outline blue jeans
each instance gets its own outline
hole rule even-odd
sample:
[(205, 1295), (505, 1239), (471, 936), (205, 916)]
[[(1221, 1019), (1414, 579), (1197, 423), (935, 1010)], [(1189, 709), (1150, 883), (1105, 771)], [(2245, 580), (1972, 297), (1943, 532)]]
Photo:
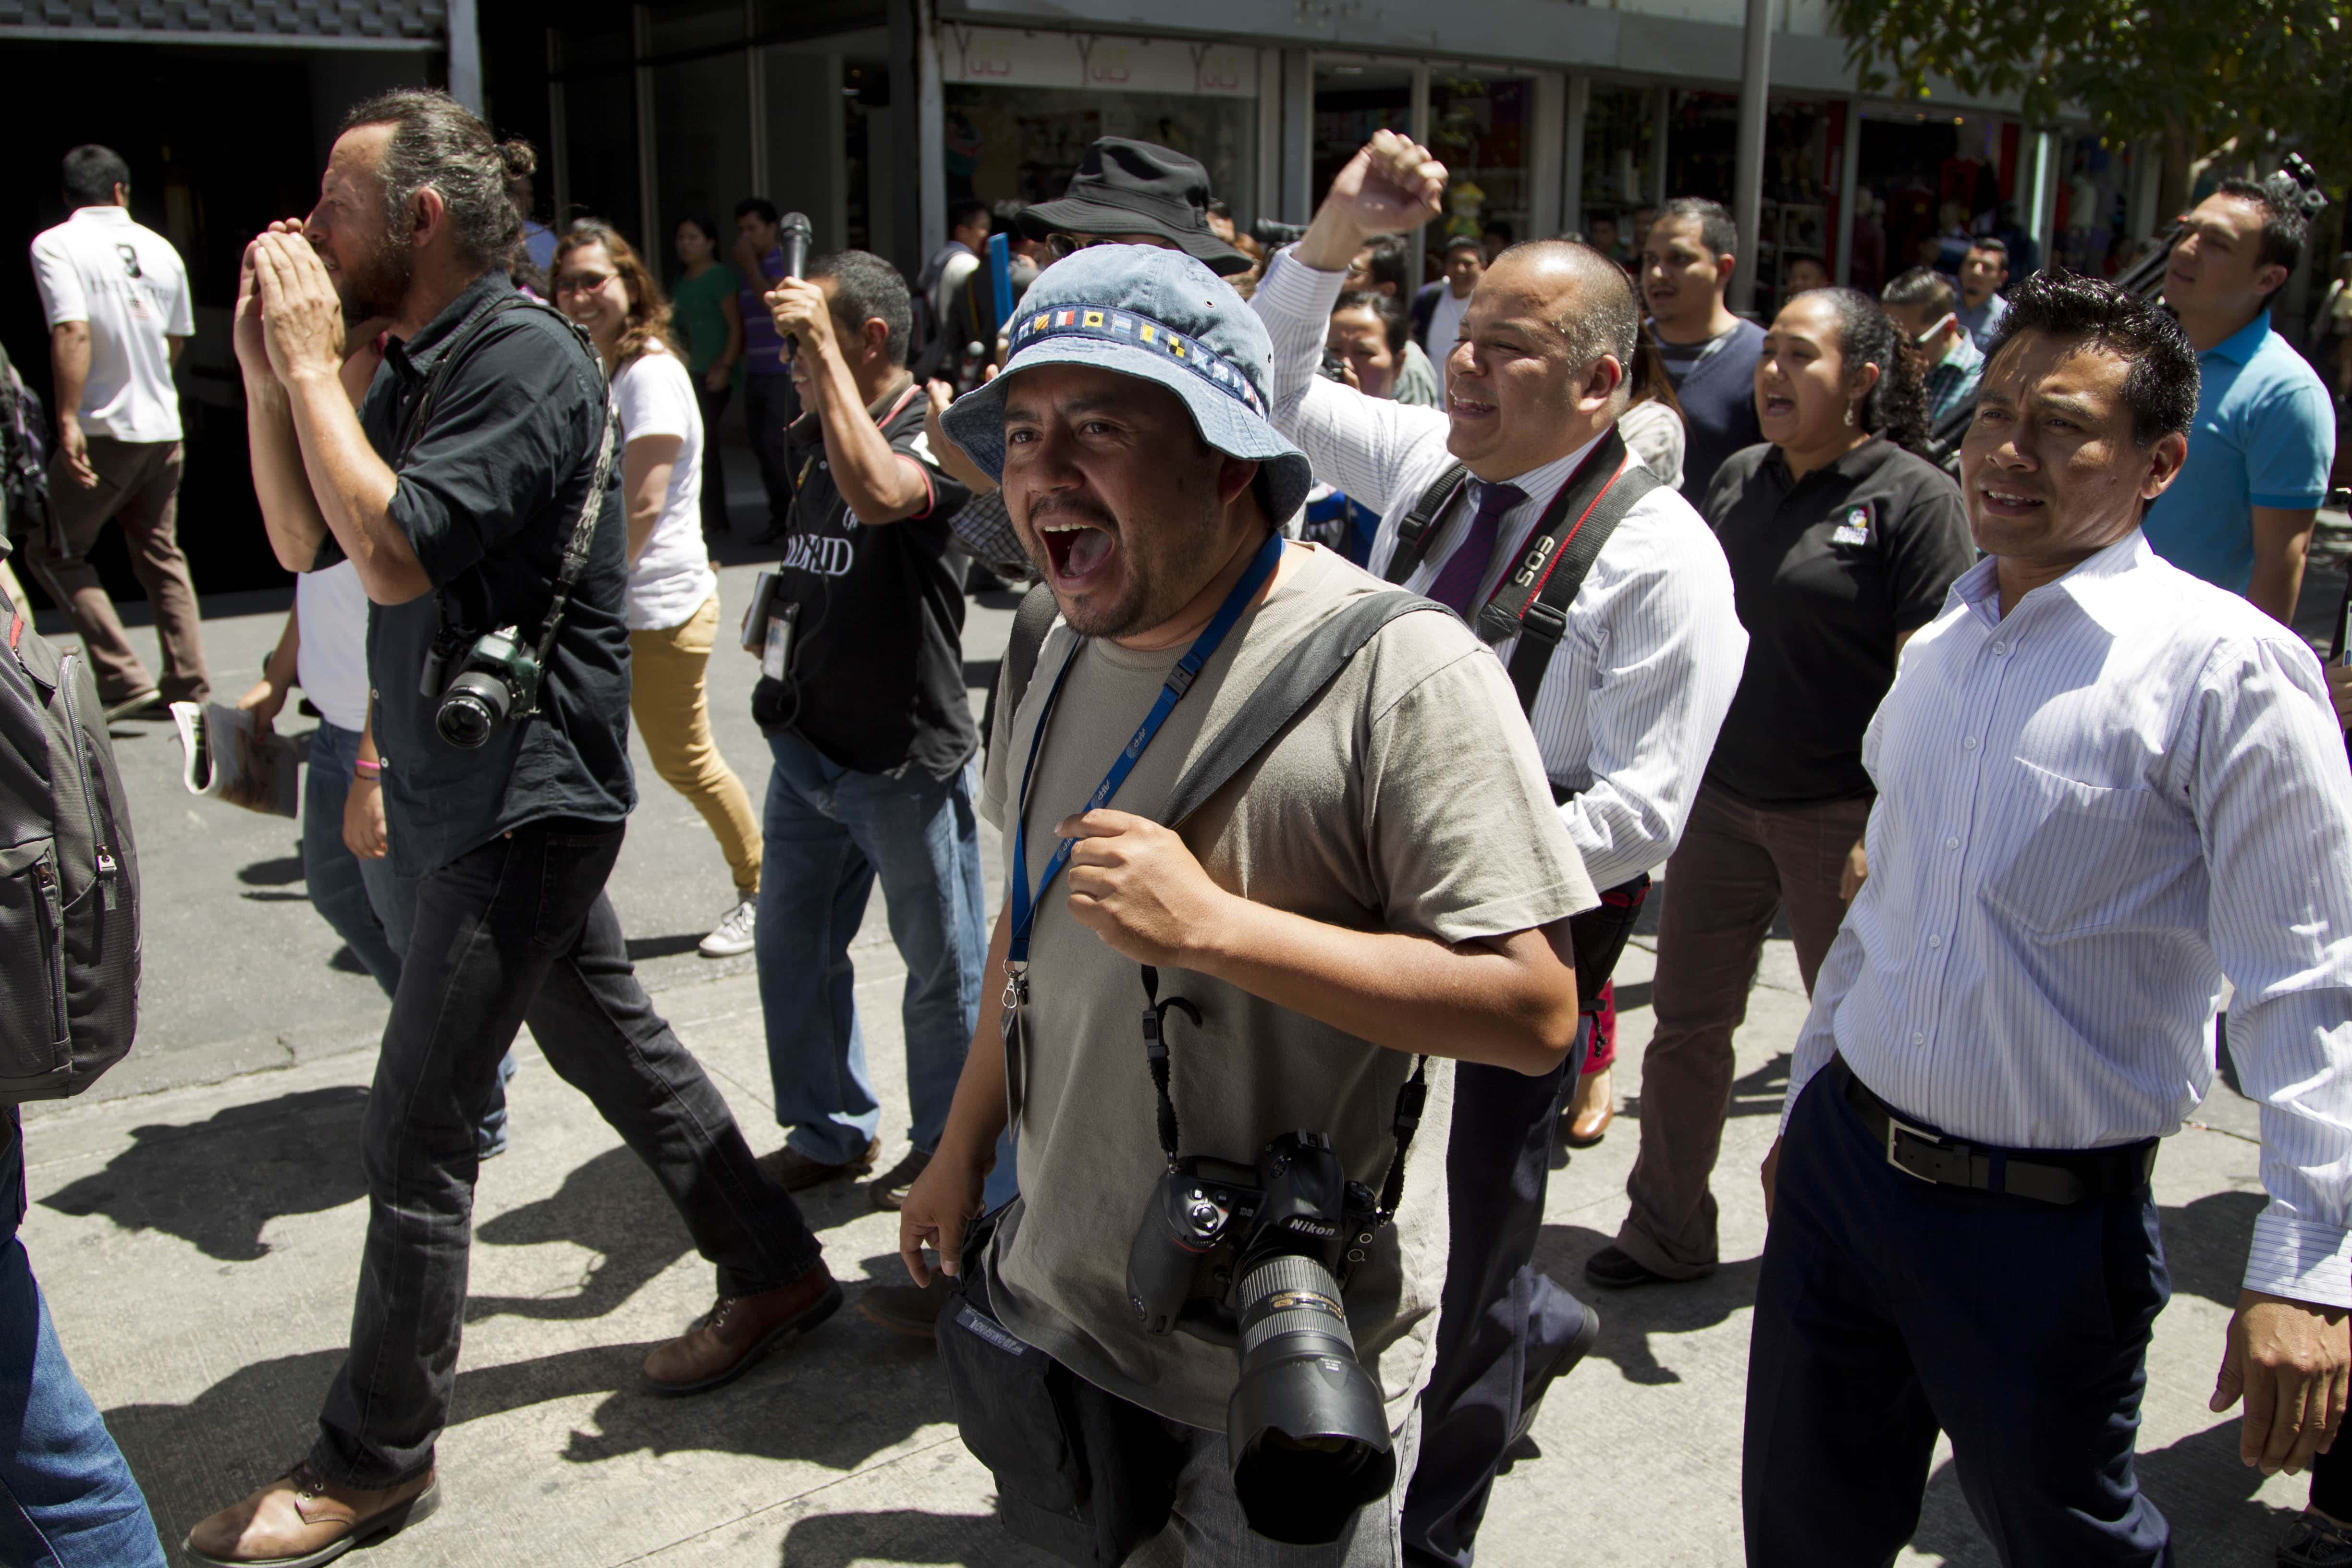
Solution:
[(0, 1192), (8, 1234), (0, 1246), (0, 1431), (11, 1438), (0, 1447), (0, 1563), (26, 1568), (163, 1568), (164, 1557), (143, 1495), (99, 1413), (68, 1364), (23, 1246), (13, 1234), (23, 1211), (23, 1167), (16, 1111), (12, 1106), (0, 1113)]
[(945, 782), (909, 767), (902, 776), (860, 773), (835, 764), (798, 736), (782, 731), (769, 737), (773, 762), (764, 810), (765, 851), (755, 932), (758, 970), (778, 1122), (788, 1130), (787, 1144), (814, 1161), (837, 1164), (859, 1159), (878, 1129), (879, 1107), (866, 1069), (849, 950), (878, 877), (893, 938), (908, 970), (902, 1002), (913, 1146), (927, 1152), (936, 1149), (976, 1022), (987, 938), (971, 763)]
[[(394, 872), (390, 858), (364, 860), (351, 852), (342, 837), (344, 811), (362, 734), (321, 721), (311, 740), (309, 769), (304, 782), (301, 851), (306, 885), (314, 908), (340, 935), (389, 998), (394, 994), (415, 915), (415, 880)], [(511, 1053), (505, 1058), (478, 1131), (478, 1152), (483, 1159), (503, 1152), (508, 1144), (506, 1084), (516, 1071)]]

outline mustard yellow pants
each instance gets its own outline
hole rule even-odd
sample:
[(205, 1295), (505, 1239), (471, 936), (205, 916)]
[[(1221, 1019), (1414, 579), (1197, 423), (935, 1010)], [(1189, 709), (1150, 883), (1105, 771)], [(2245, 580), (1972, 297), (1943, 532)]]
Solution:
[(659, 777), (688, 800), (708, 824), (722, 850), (740, 896), (750, 899), (758, 892), (763, 847), (760, 823), (744, 786), (718, 751), (709, 721), (704, 677), (719, 615), (715, 594), (688, 620), (675, 627), (629, 632), (632, 661), (631, 712)]

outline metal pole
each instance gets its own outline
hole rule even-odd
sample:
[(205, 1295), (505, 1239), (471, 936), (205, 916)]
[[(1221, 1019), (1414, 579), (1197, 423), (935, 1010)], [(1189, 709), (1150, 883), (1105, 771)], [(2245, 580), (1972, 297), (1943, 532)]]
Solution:
[(1580, 73), (1570, 76), (1565, 112), (1561, 226), (1567, 231), (1582, 232), (1586, 226), (1581, 208), (1581, 195), (1584, 184), (1585, 136), (1590, 107), (1591, 79)]
[(447, 85), (450, 97), (478, 116), (485, 112), (482, 61), (476, 0), (448, 0), (446, 14), (447, 45)]
[(1667, 158), (1673, 88), (1661, 86), (1654, 89), (1653, 104), (1653, 141), (1648, 200), (1652, 206), (1662, 205), (1668, 197), (1668, 177)]
[(568, 226), (571, 217), (571, 191), (569, 176), (568, 133), (564, 82), (560, 78), (562, 62), (560, 30), (551, 26), (546, 31), (547, 63), (549, 78), (550, 132), (550, 153), (554, 201), (554, 226), (560, 231)]
[[(658, 198), (658, 169), (656, 141), (656, 112), (654, 72), (650, 67), (638, 64), (634, 72), (636, 116), (638, 179), (640, 206), (638, 242), (651, 251), (650, 237), (659, 232)], [(649, 7), (640, 3), (633, 7), (635, 57), (641, 60), (651, 53)]]
[[(1412, 67), (1409, 106), (1410, 133), (1415, 142), (1427, 147), (1432, 135), (1431, 72), (1425, 61)], [(1427, 267), (1427, 241), (1431, 235), (1428, 224), (1415, 226), (1405, 238), (1409, 248), (1408, 291), (1402, 303), (1411, 305), (1413, 292), (1421, 287)], [(1315, 193), (1319, 202), (1321, 193)]]
[(1858, 100), (1846, 100), (1839, 202), (1840, 226), (1835, 249), (1834, 282), (1842, 286), (1850, 283), (1853, 233), (1859, 196), (1858, 171), (1863, 107)]
[[(749, 167), (751, 194), (766, 195), (768, 188), (768, 132), (766, 49), (748, 45), (744, 53), (746, 67), (746, 95), (749, 126)], [(747, 40), (757, 34), (756, 0), (743, 0), (743, 28)]]
[(947, 202), (944, 161), (944, 92), (932, 0), (916, 0), (916, 41), (919, 92), (918, 109), (920, 255), (927, 261), (947, 240)]
[(1746, 313), (1753, 309), (1757, 279), (1757, 262), (1760, 247), (1762, 187), (1769, 103), (1771, 0), (1747, 0), (1742, 84), (1739, 97), (1734, 216), (1739, 234), (1739, 250), (1727, 304), (1734, 312)]

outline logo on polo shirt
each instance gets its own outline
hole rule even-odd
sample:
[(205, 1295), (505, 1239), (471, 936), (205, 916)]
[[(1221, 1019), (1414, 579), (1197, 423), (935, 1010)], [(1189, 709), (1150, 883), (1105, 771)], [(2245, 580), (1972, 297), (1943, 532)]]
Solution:
[(1832, 535), (1832, 543), (1844, 545), (1862, 545), (1869, 542), (1870, 508), (1865, 505), (1856, 505), (1848, 510)]

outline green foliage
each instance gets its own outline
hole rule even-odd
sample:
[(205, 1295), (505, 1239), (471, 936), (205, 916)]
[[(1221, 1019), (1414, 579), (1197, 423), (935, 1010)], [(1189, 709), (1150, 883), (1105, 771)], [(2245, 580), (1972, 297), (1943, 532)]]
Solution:
[(2259, 163), (2275, 147), (2296, 146), (2313, 160), (2329, 188), (2341, 192), (2352, 172), (2352, 0), (1832, 0), (1832, 15), (1867, 90), (1925, 98), (1929, 77), (1942, 77), (1972, 97), (2017, 93), (2028, 122), (2050, 122), (2070, 107), (2087, 111), (2096, 131), (2111, 140), (2158, 137), (2182, 163), (2217, 150), (2232, 139)]

